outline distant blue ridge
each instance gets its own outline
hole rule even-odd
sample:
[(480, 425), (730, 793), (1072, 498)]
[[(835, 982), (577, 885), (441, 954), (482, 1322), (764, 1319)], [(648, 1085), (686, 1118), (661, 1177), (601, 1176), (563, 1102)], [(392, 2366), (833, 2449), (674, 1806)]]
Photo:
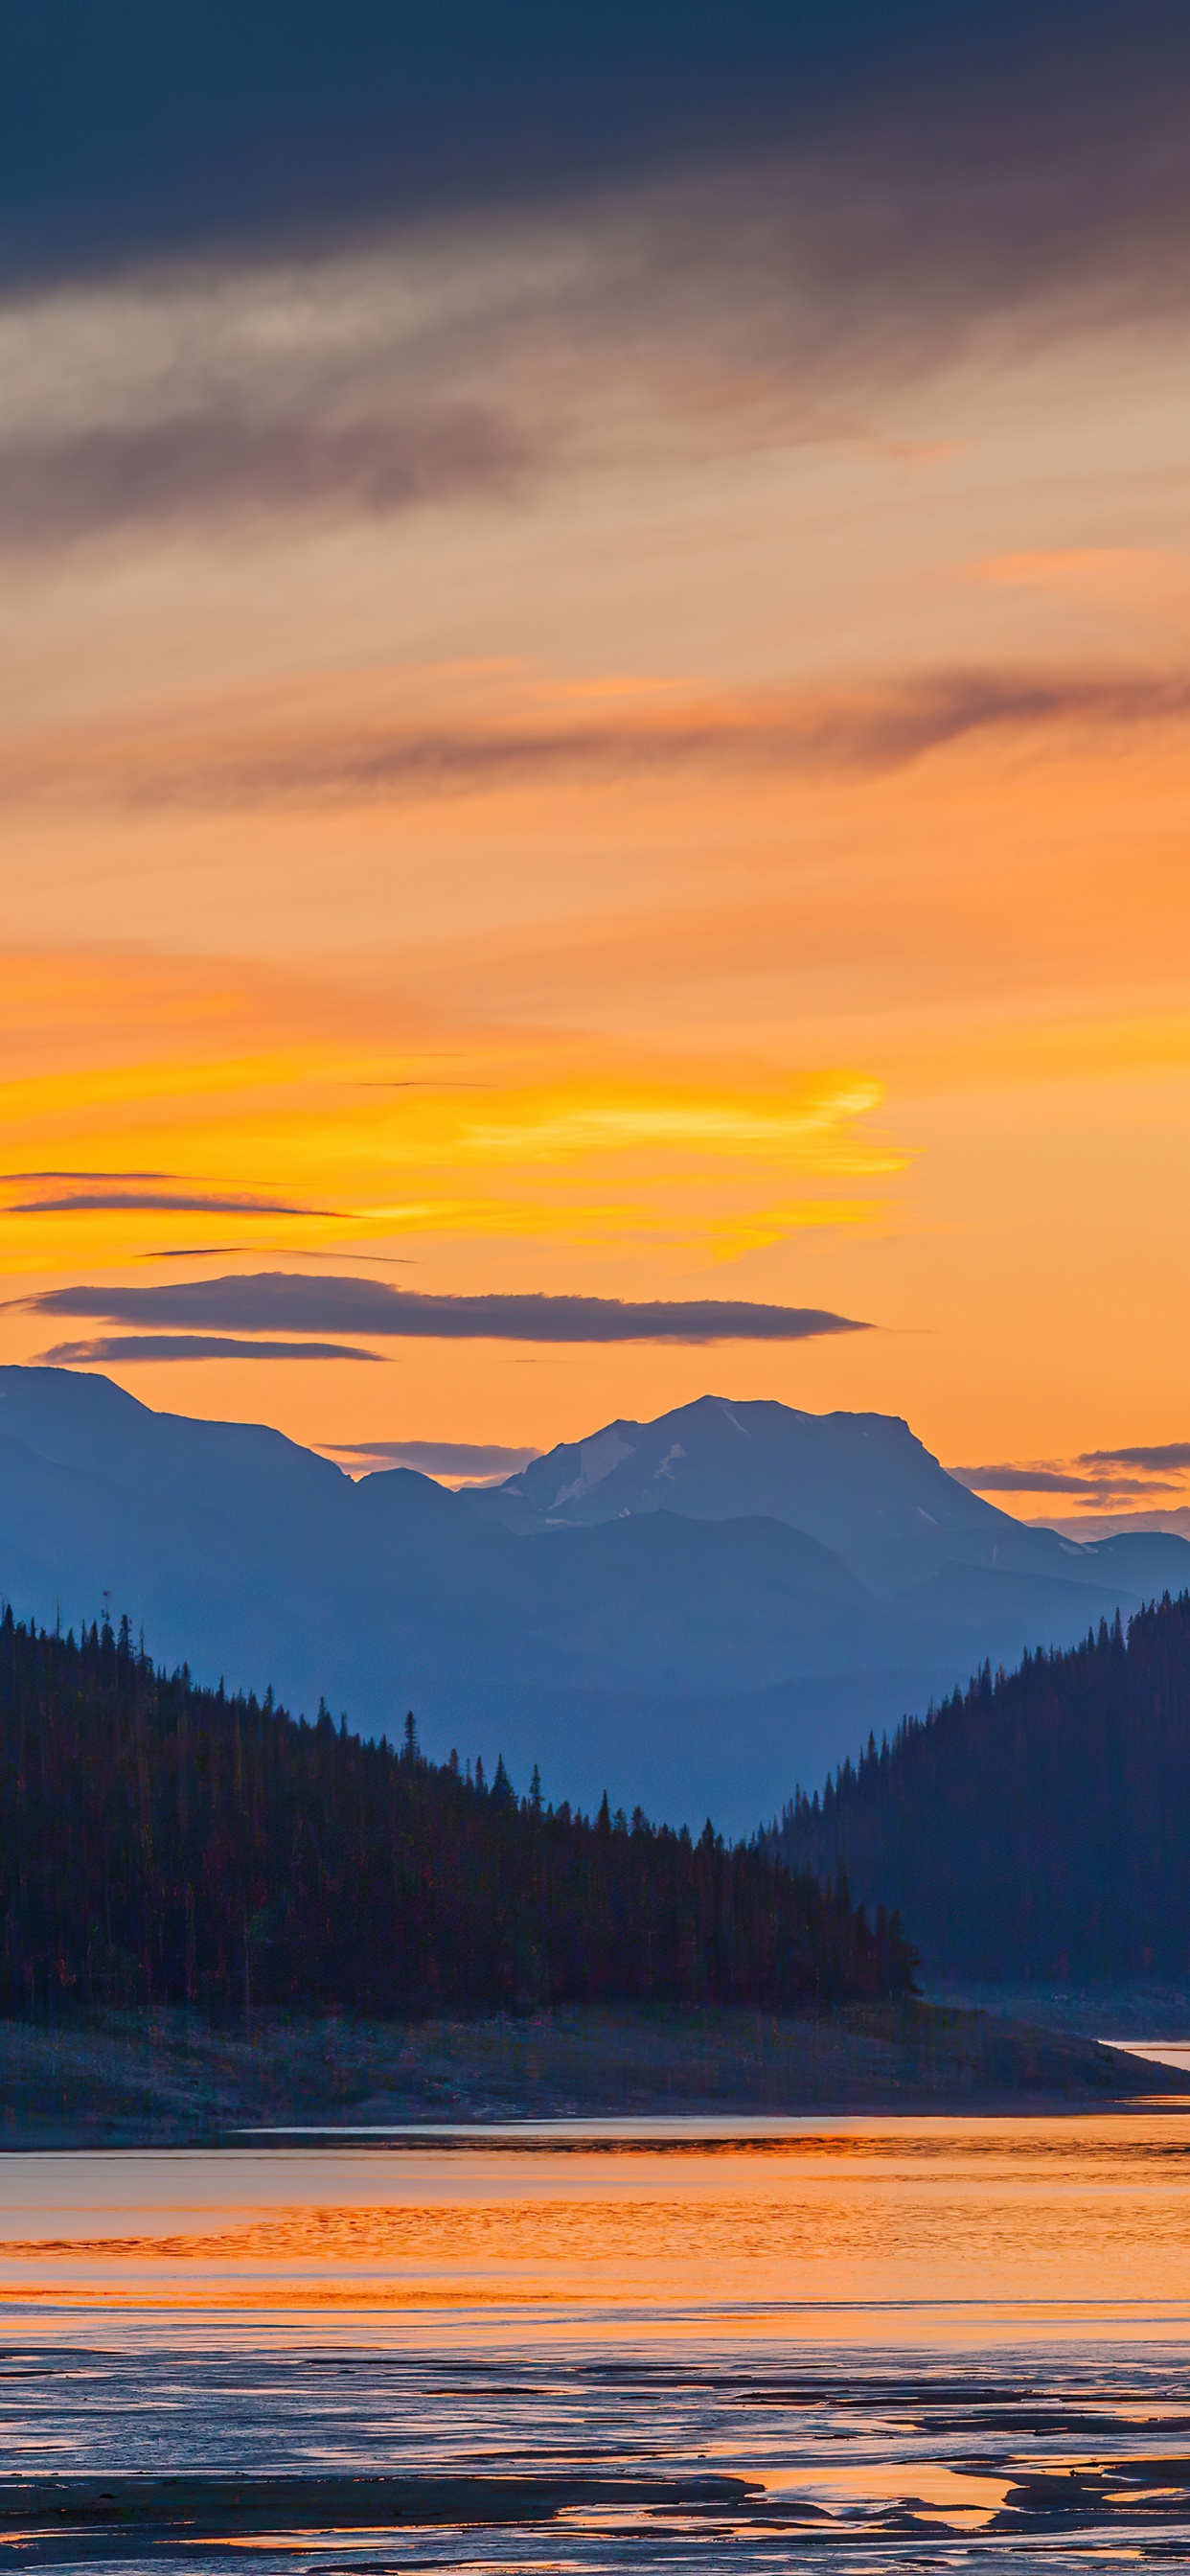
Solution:
[(1171, 1535), (1128, 1534), (1088, 1546), (1018, 1523), (950, 1478), (901, 1420), (876, 1414), (809, 1415), (778, 1404), (705, 1397), (647, 1424), (620, 1421), (534, 1461), (501, 1486), (455, 1494), (408, 1468), (352, 1479), (271, 1429), (155, 1413), (102, 1377), (58, 1368), (0, 1368), (0, 1592), (20, 1615), (67, 1627), (125, 1609), (159, 1663), (191, 1662), (197, 1680), (264, 1691), (312, 1714), (322, 1698), (362, 1733), (395, 1733), (412, 1705), (428, 1753), (504, 1761), (521, 1790), (539, 1762), (545, 1795), (595, 1807), (606, 1788), (613, 1805), (743, 1833), (907, 1711), (920, 1711), (984, 1664), (1014, 1666), (1025, 1647), (1069, 1645), (1100, 1619), (1190, 1582), (1190, 1543)]

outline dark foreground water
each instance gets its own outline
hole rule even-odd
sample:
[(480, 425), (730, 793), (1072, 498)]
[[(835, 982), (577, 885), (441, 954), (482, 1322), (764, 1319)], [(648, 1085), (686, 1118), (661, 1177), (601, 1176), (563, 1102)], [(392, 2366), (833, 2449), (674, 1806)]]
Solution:
[(817, 2121), (727, 2136), (676, 2122), (651, 2139), (478, 2144), (0, 2158), (0, 2566), (210, 2571), (478, 2570), (1016, 2568), (1067, 2570), (1137, 2560), (1190, 2569), (1190, 2111), (1045, 2120)]

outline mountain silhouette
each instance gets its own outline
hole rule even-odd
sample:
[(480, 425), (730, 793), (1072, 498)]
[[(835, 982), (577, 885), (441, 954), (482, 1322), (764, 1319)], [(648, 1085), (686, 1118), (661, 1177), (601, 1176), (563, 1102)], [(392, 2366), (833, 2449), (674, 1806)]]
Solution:
[(875, 1414), (806, 1414), (773, 1401), (736, 1402), (707, 1395), (648, 1424), (619, 1420), (579, 1444), (560, 1445), (492, 1491), (471, 1493), (470, 1502), (520, 1532), (597, 1523), (659, 1511), (711, 1522), (762, 1514), (804, 1531), (839, 1554), (866, 1587), (885, 1600), (957, 1563), (1063, 1576), (1078, 1571), (1082, 1551), (1052, 1533), (1031, 1531), (951, 1478), (900, 1418)]
[(1015, 1522), (950, 1479), (903, 1422), (878, 1415), (807, 1415), (779, 1405), (704, 1398), (646, 1425), (618, 1422), (540, 1459), (498, 1488), (454, 1494), (408, 1468), (377, 1472), (358, 1481), (271, 1429), (155, 1413), (102, 1377), (55, 1368), (0, 1368), (0, 1591), (17, 1613), (66, 1627), (126, 1609), (160, 1663), (191, 1659), (198, 1681), (274, 1690), (295, 1711), (327, 1702), (363, 1732), (395, 1731), (413, 1705), (428, 1752), (504, 1758), (521, 1787), (538, 1761), (547, 1797), (594, 1806), (606, 1787), (614, 1805), (743, 1831), (907, 1710), (920, 1710), (984, 1662), (1015, 1664), (1025, 1646), (1069, 1644), (1100, 1618), (1190, 1581), (1190, 1543), (1169, 1534), (1130, 1534), (1089, 1547)]

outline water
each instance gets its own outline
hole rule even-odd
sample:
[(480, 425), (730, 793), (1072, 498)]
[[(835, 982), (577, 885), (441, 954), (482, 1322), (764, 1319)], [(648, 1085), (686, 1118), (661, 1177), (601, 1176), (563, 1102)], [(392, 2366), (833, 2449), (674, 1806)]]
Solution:
[(0, 2565), (351, 2576), (411, 2569), (549, 2571), (729, 2569), (1078, 2569), (1116, 2560), (1190, 2568), (1190, 2111), (1163, 2109), (1063, 2118), (660, 2122), (327, 2145), (312, 2139), (222, 2151), (0, 2156)]

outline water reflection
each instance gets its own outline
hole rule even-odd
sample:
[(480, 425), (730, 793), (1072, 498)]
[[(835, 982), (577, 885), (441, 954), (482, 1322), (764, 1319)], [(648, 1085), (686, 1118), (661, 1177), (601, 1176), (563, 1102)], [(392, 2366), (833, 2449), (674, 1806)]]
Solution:
[(480, 2144), (0, 2158), (0, 2564), (211, 2570), (262, 2567), (561, 2569), (715, 2566), (1063, 2566), (1121, 2555), (1190, 2567), (1190, 2122), (1166, 2111), (1045, 2121), (812, 2122), (726, 2144), (692, 2136)]

